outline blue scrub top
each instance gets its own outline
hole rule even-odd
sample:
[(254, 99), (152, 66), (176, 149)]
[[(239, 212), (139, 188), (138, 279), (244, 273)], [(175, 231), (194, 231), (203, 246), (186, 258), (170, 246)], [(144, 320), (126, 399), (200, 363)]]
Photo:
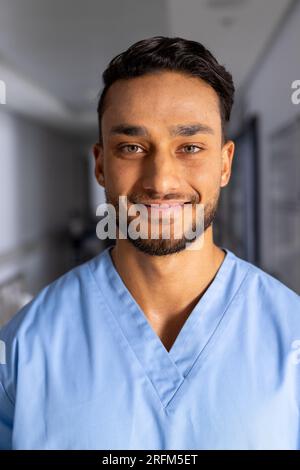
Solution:
[(224, 248), (226, 255), (214, 279), (189, 316), (168, 353), (144, 314), (126, 287), (114, 266), (109, 247), (93, 259), (68, 272), (46, 287), (0, 331), (2, 350), (0, 369), (0, 449), (142, 449), (146, 450), (223, 449), (300, 449), (300, 412), (300, 297), (273, 277)]

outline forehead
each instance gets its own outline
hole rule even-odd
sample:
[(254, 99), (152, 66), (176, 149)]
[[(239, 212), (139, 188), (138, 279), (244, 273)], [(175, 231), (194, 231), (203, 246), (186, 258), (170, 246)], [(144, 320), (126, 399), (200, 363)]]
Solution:
[(177, 72), (159, 72), (131, 79), (116, 81), (109, 89), (106, 96), (102, 123), (103, 129), (107, 129), (111, 126), (123, 121), (127, 123), (130, 119), (136, 124), (141, 124), (150, 128), (167, 124), (189, 121), (198, 121), (216, 128), (220, 127), (221, 119), (220, 114), (219, 97), (213, 88), (202, 79)]

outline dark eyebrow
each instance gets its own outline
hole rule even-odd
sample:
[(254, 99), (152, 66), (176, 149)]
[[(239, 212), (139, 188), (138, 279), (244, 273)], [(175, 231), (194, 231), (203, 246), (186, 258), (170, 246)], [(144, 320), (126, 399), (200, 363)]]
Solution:
[(196, 124), (183, 125), (179, 125), (173, 126), (169, 128), (170, 134), (173, 136), (192, 136), (199, 133), (210, 134), (214, 134), (214, 130), (210, 127), (206, 125), (200, 123), (196, 123)]
[(110, 131), (110, 134), (116, 135), (121, 134), (129, 136), (148, 136), (148, 133), (146, 128), (142, 126), (129, 125), (125, 124), (121, 124), (119, 125), (113, 126)]
[[(170, 135), (175, 136), (191, 136), (195, 135), (199, 133), (210, 134), (214, 135), (214, 130), (210, 127), (204, 124), (198, 123), (194, 124), (185, 124), (173, 126), (169, 127)], [(139, 136), (148, 136), (148, 132), (146, 128), (142, 126), (133, 125), (125, 124), (122, 124), (111, 127), (110, 134), (115, 135)]]

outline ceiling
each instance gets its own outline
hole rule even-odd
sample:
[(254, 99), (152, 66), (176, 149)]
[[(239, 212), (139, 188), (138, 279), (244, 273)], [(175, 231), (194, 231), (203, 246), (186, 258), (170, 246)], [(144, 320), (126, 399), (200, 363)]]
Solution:
[(292, 0), (150, 0), (111, 0), (107, 2), (100, 0), (0, 0), (0, 78), (7, 84), (7, 107), (74, 130), (91, 131), (96, 127), (96, 113), (97, 95), (102, 86), (101, 74), (111, 58), (139, 39), (155, 35), (180, 36), (201, 42), (213, 52), (219, 61), (231, 71), (237, 88), (243, 83), (266, 47)]

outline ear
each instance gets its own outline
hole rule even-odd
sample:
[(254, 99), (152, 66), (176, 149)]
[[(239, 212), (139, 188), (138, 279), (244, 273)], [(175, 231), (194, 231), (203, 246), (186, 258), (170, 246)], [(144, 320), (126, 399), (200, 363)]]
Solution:
[(222, 187), (227, 185), (230, 179), (232, 164), (234, 154), (235, 146), (234, 142), (230, 140), (224, 144), (224, 145), (222, 149), (222, 157), (221, 155), (222, 161), (221, 186)]
[(98, 182), (101, 186), (105, 187), (104, 173), (103, 152), (103, 148), (102, 144), (98, 142), (93, 147), (93, 153), (95, 160), (95, 175)]

